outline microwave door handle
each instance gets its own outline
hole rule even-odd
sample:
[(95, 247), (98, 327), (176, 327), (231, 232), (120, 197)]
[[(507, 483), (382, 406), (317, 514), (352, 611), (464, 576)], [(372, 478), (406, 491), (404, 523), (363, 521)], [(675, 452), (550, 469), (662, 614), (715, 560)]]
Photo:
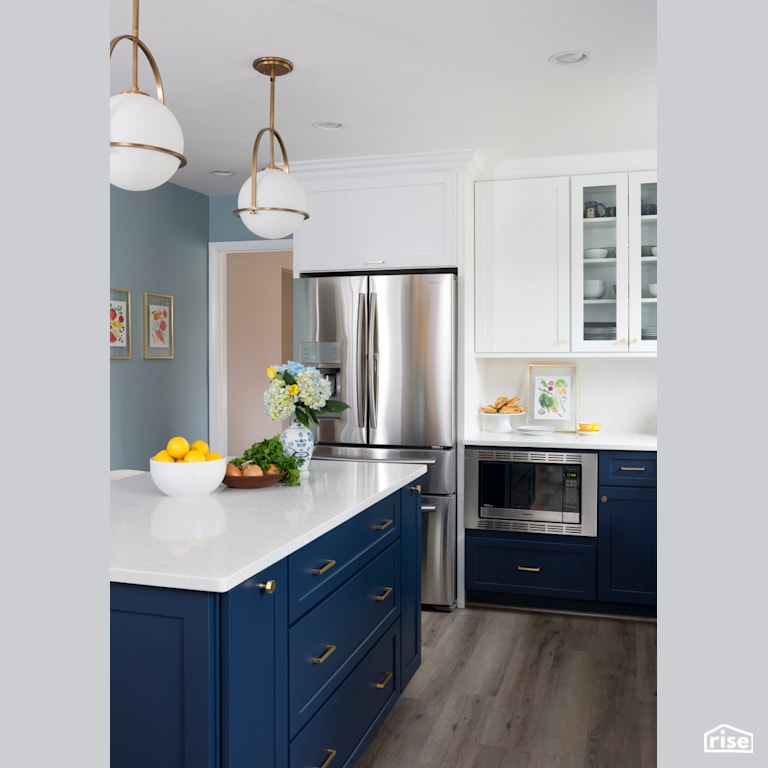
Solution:
[(366, 295), (362, 292), (359, 296), (357, 318), (357, 355), (356, 368), (357, 415), (358, 427), (365, 428), (365, 422), (367, 407), (367, 379), (366, 372), (367, 350), (367, 318)]
[(377, 345), (378, 317), (377, 294), (371, 291), (370, 312), (368, 331), (368, 354), (367, 358), (368, 372), (369, 424), (371, 428), (376, 428), (377, 424), (377, 396), (378, 358)]

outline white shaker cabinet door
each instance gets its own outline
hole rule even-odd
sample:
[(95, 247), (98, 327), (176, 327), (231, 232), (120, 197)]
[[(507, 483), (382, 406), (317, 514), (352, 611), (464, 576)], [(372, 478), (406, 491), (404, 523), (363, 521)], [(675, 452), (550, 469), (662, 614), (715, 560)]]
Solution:
[(475, 354), (560, 353), (569, 351), (570, 290), (569, 283), (569, 178), (565, 177), (478, 181), (475, 185), (475, 211), (476, 241), (475, 264)]

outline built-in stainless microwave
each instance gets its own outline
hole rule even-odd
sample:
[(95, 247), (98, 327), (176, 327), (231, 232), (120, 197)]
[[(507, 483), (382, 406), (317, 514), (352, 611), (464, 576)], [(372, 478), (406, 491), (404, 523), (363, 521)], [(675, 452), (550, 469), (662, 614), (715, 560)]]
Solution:
[(597, 533), (597, 454), (549, 450), (539, 451), (473, 447), (467, 446), (465, 452), (465, 528), (595, 537)]

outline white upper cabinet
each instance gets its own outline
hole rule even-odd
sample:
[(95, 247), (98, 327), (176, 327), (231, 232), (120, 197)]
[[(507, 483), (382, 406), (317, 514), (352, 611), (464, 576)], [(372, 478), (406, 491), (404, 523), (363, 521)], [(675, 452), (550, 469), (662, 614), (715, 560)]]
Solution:
[(657, 327), (657, 189), (656, 172), (635, 172), (577, 176), (571, 179), (571, 304), (572, 352), (652, 353), (656, 351)]
[(475, 352), (479, 355), (530, 353), (562, 354), (569, 351), (569, 177), (550, 177), (480, 181), (475, 183)]
[(466, 215), (465, 193), (475, 159), (471, 153), (448, 153), (442, 155), (360, 159), (359, 164), (329, 161), (298, 171), (297, 175), (307, 195), (307, 209), (311, 215), (294, 234), (294, 274), (318, 272), (454, 268), (459, 267), (460, 237), (465, 227), (461, 217)]

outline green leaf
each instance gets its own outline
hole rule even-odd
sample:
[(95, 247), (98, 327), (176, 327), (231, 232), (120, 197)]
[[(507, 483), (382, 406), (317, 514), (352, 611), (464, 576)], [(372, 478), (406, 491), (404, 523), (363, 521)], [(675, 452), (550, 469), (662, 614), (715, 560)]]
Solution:
[(327, 400), (322, 412), (334, 413), (338, 413), (350, 407), (349, 405), (341, 401), (335, 400)]
[(256, 443), (244, 451), (242, 456), (233, 459), (231, 463), (239, 467), (246, 463), (258, 464), (265, 473), (273, 462), (281, 472), (287, 472), (286, 476), (281, 480), (283, 484), (295, 486), (300, 484), (300, 475), (298, 462), (294, 456), (285, 454), (279, 434), (273, 437)]

